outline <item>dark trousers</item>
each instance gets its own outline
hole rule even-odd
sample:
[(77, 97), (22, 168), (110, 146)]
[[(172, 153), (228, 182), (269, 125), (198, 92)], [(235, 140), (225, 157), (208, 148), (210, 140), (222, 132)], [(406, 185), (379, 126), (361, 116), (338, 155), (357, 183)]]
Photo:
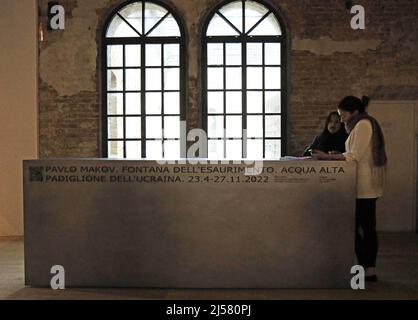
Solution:
[(359, 265), (363, 266), (364, 268), (375, 267), (378, 249), (378, 239), (376, 229), (376, 203), (377, 199), (356, 199), (356, 221), (355, 244), (355, 250)]

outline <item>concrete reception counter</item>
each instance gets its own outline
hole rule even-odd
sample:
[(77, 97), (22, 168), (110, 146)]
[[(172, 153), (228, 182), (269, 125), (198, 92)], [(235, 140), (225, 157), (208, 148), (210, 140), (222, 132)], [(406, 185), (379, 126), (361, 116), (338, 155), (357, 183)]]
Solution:
[(265, 162), (259, 175), (249, 176), (244, 174), (245, 164), (159, 164), (147, 161), (77, 160), (35, 160), (24, 162), (25, 271), (27, 286), (49, 286), (52, 277), (51, 268), (57, 265), (64, 267), (66, 287), (207, 288), (350, 288), (350, 269), (355, 264), (354, 251), (355, 196), (356, 192), (355, 165), (344, 162), (304, 161), (287, 161)]

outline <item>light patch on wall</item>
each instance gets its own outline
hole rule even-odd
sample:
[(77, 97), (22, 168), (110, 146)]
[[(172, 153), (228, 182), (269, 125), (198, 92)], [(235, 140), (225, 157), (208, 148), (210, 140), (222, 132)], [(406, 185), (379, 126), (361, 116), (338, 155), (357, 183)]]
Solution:
[(71, 19), (67, 19), (65, 29), (60, 39), (44, 49), (40, 53), (40, 76), (43, 81), (54, 88), (58, 92), (60, 96), (67, 96), (74, 95), (82, 91), (93, 91), (97, 90), (96, 75), (97, 52), (96, 35), (98, 20), (97, 10), (106, 7), (106, 1), (100, 0), (90, 0), (83, 2), (81, 6), (74, 8)]
[(381, 40), (366, 40), (344, 41), (337, 41), (333, 40), (329, 37), (322, 37), (318, 40), (304, 39), (293, 39), (292, 44), (292, 50), (303, 51), (308, 51), (317, 55), (331, 55), (337, 52), (360, 53), (365, 52), (369, 50), (376, 50), (382, 42)]

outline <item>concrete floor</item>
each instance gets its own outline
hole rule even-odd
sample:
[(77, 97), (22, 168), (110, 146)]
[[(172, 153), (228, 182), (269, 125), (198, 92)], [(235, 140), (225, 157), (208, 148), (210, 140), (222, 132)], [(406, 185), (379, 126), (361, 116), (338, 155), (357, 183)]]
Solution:
[(19, 238), (0, 238), (0, 300), (48, 299), (69, 300), (75, 299), (124, 300), (133, 299), (150, 300), (214, 300), (246, 300), (311, 299), (411, 299), (418, 300), (418, 234), (401, 234), (387, 233), (380, 235), (380, 249), (378, 261), (379, 266), (378, 271), (380, 281), (375, 284), (367, 284), (367, 289), (362, 291), (342, 290), (250, 290), (197, 290), (141, 289), (70, 289), (63, 291), (53, 291), (49, 289), (32, 288), (24, 286), (24, 269), (23, 240)]

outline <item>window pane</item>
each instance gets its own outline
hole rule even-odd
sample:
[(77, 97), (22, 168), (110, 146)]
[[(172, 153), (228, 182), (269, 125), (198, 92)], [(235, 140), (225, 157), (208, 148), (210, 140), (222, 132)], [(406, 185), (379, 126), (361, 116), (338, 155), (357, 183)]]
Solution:
[(222, 18), (217, 14), (215, 14), (210, 23), (208, 27), (207, 34), (207, 36), (238, 36), (239, 34)]
[(126, 93), (126, 114), (131, 115), (140, 115), (141, 113), (141, 94), (139, 93)]
[(107, 47), (107, 61), (108, 67), (123, 67), (123, 46), (121, 45), (110, 45), (108, 46)]
[(165, 18), (149, 35), (151, 37), (180, 37), (181, 35), (179, 27), (176, 21), (172, 15), (171, 14)]
[(208, 143), (208, 158), (212, 160), (223, 159), (224, 159), (224, 141), (222, 140), (209, 140)]
[(265, 151), (265, 159), (271, 159), (273, 160), (282, 158), (281, 157), (281, 140), (266, 140), (265, 145), (266, 150)]
[(268, 89), (281, 89), (281, 68), (279, 67), (266, 67), (265, 70), (265, 88)]
[(247, 70), (247, 88), (250, 89), (262, 89), (263, 85), (263, 69), (260, 67), (248, 67)]
[(141, 154), (141, 141), (127, 141), (126, 144), (126, 157), (129, 159), (141, 159), (142, 155)]
[(140, 3), (133, 3), (123, 8), (120, 12), (121, 15), (140, 33), (142, 33), (142, 4)]
[(240, 1), (235, 1), (231, 3), (224, 6), (219, 10), (224, 17), (230, 22), (241, 32), (242, 32), (243, 28), (243, 15), (242, 2)]
[(108, 104), (107, 114), (108, 113), (110, 115), (123, 115), (123, 94), (121, 93), (117, 93), (119, 94), (108, 94), (107, 100)]
[(146, 146), (146, 158), (150, 160), (159, 160), (163, 158), (163, 148), (162, 141), (147, 141)]
[(170, 92), (168, 93), (164, 93), (164, 108), (165, 114), (180, 114), (180, 94), (177, 92)]
[(159, 44), (147, 44), (146, 47), (146, 66), (161, 66), (162, 58), (162, 54), (161, 45)]
[(227, 92), (226, 95), (226, 113), (231, 114), (241, 114), (242, 112), (242, 92)]
[(123, 118), (121, 117), (109, 117), (108, 120), (108, 135), (109, 139), (123, 139), (124, 137), (124, 131)]
[(268, 9), (264, 6), (256, 2), (252, 1), (246, 1), (246, 8), (245, 12), (246, 18), (246, 25), (245, 32), (247, 32), (267, 13)]
[(226, 68), (226, 89), (241, 89), (242, 87), (242, 73), (241, 68)]
[(164, 8), (158, 5), (149, 2), (145, 2), (145, 33), (148, 33), (153, 26), (161, 20), (167, 12)]
[(179, 44), (165, 44), (164, 47), (164, 66), (179, 66), (180, 64), (180, 48)]
[(217, 113), (215, 114), (223, 113), (224, 111), (224, 101), (223, 92), (208, 92), (208, 113), (210, 114)]
[(120, 37), (139, 37), (138, 33), (136, 32), (118, 16), (116, 15), (113, 19), (108, 28), (106, 36), (109, 38)]
[(164, 70), (164, 89), (167, 90), (180, 90), (180, 69), (178, 68), (167, 68), (165, 69)]
[(161, 139), (162, 137), (162, 118), (160, 117), (156, 117), (150, 116), (146, 118), (146, 138), (149, 139)]
[(262, 43), (247, 43), (247, 64), (250, 65), (262, 65), (263, 63), (263, 50)]
[(226, 65), (241, 65), (242, 63), (242, 55), (241, 53), (242, 49), (242, 45), (239, 43), (227, 43), (226, 46)]
[(262, 138), (263, 136), (263, 116), (259, 115), (261, 116), (248, 116), (247, 119), (247, 138)]
[[(146, 150), (149, 158), (161, 159), (163, 155), (163, 141), (143, 141), (152, 139), (161, 140), (164, 136), (168, 139), (180, 139), (181, 102), (183, 85), (181, 81), (181, 53), (182, 47), (180, 43), (181, 31), (176, 19), (161, 5), (146, 1), (129, 1), (112, 19), (107, 30), (107, 37), (138, 38), (124, 41), (113, 40), (111, 44), (104, 46), (107, 62), (106, 66), (107, 88), (106, 97), (107, 105), (107, 111), (106, 116), (108, 131), (105, 139), (118, 141), (109, 144), (109, 157), (139, 159), (146, 145), (150, 150)], [(178, 159), (180, 155), (180, 141), (169, 141), (165, 147), (168, 157)], [(167, 37), (167, 41), (163, 38), (146, 41), (146, 37)]]
[(127, 69), (126, 72), (126, 90), (138, 91), (141, 90), (141, 70), (139, 69)]
[(140, 67), (141, 65), (141, 45), (127, 45), (125, 46), (126, 62), (126, 66), (129, 67)]
[(168, 160), (175, 160), (180, 159), (180, 141), (165, 141), (164, 144), (164, 158)]
[[(261, 67), (248, 67), (246, 71), (247, 85), (247, 90), (277, 90), (272, 92), (254, 91), (247, 91), (247, 113), (259, 113), (260, 115), (248, 116), (247, 123), (250, 136), (259, 139), (251, 141), (252, 156), (258, 159), (263, 158), (264, 141), (261, 139), (265, 133), (273, 137), (281, 137), (280, 117), (268, 119), (265, 129), (263, 125), (263, 109), (267, 114), (280, 113), (281, 109), (281, 92), (277, 91), (281, 88), (281, 73), (280, 68), (268, 67), (262, 68), (263, 62), (267, 65), (281, 65), (281, 45), (277, 43), (266, 43), (263, 51), (263, 43), (248, 43), (246, 47), (247, 51), (247, 64)], [(212, 66), (225, 64), (226, 66), (241, 65), (242, 56), (241, 44), (229, 43), (208, 43), (208, 65)], [(225, 92), (226, 97), (220, 92), (208, 91), (208, 114), (225, 112), (227, 114), (241, 114), (243, 110), (241, 92)], [(242, 78), (235, 68), (212, 68), (208, 67), (208, 90), (239, 90), (243, 88), (238, 83)], [(269, 11), (264, 6), (252, 1), (246, 1), (246, 27), (247, 31), (257, 23)], [(231, 138), (232, 127), (237, 131), (238, 122), (234, 122), (232, 117), (227, 116), (225, 120), (219, 117), (219, 123), (226, 122), (226, 136)], [(255, 29), (254, 34), (262, 27), (264, 31), (269, 32), (267, 26), (273, 22), (277, 22), (274, 15), (270, 15)], [(227, 6), (241, 6), (243, 2), (234, 2)], [(229, 14), (233, 11), (227, 12), (223, 7), (220, 11)], [(222, 61), (225, 53), (226, 61)], [(238, 124), (242, 127), (242, 120)], [(226, 18), (233, 19), (231, 15)], [(242, 134), (242, 128), (240, 128), (240, 135)], [(224, 108), (224, 98), (226, 103)], [(224, 47), (226, 51), (222, 52)], [(242, 15), (242, 11), (238, 14)], [(240, 22), (242, 25), (242, 17)]]
[(226, 138), (242, 138), (242, 116), (227, 116), (226, 119)]
[(257, 139), (259, 140), (247, 140), (247, 158), (249, 159), (256, 160), (263, 159), (263, 140)]
[(161, 93), (157, 92), (158, 93), (147, 93), (146, 96), (146, 114), (149, 115), (161, 114), (162, 112), (162, 97)]
[(140, 139), (141, 137), (141, 117), (127, 117), (126, 120), (126, 138), (129, 139)]
[(165, 117), (164, 124), (164, 138), (174, 138), (179, 139), (180, 137), (180, 117)]
[(208, 89), (223, 89), (223, 68), (208, 68)]
[(161, 69), (159, 68), (155, 69), (153, 68), (151, 69), (147, 69), (146, 72), (146, 89), (149, 90), (161, 90), (162, 84), (162, 80)]
[(226, 157), (227, 159), (236, 160), (242, 159), (242, 140), (227, 140), (226, 143)]
[(264, 35), (268, 35), (277, 36), (282, 35), (281, 29), (279, 24), (276, 18), (272, 12), (271, 14), (262, 21), (249, 35), (251, 36), (255, 36), (260, 35), (260, 36)]
[(274, 91), (270, 92), (266, 92), (265, 97), (266, 109), (266, 113), (281, 113), (281, 92), (279, 91)]
[(208, 43), (207, 56), (208, 61), (208, 65), (222, 65), (224, 64), (223, 57), (223, 44), (221, 43)]
[(111, 91), (123, 91), (123, 70), (108, 70), (108, 90)]
[(124, 157), (124, 145), (123, 141), (109, 141), (108, 144), (108, 158), (113, 159), (123, 159)]
[(263, 96), (261, 91), (249, 91), (251, 92), (247, 92), (247, 112), (250, 113), (262, 113), (263, 111)]
[(279, 43), (266, 43), (265, 46), (265, 64), (268, 65), (281, 65), (281, 44)]
[(224, 117), (222, 116), (209, 116), (208, 119), (208, 137), (211, 138), (222, 138), (224, 135)]
[(265, 120), (266, 130), (266, 137), (281, 137), (281, 116), (266, 116)]

